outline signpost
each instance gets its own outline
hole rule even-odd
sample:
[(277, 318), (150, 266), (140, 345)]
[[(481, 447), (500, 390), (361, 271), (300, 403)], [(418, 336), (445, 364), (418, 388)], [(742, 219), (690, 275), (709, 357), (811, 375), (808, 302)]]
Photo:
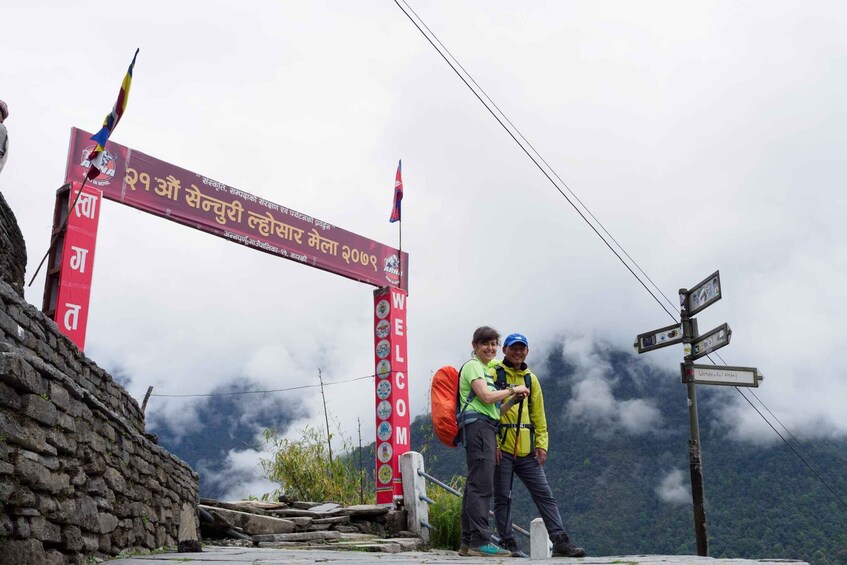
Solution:
[(756, 387), (763, 378), (756, 368), (707, 365), (695, 365), (693, 361), (729, 344), (732, 331), (726, 322), (700, 337), (697, 322), (693, 315), (709, 307), (722, 297), (720, 275), (718, 270), (691, 289), (679, 289), (680, 309), (680, 323), (637, 335), (634, 346), (639, 354), (679, 343), (684, 344), (684, 358), (681, 367), (682, 382), (687, 385), (689, 415), (691, 434), (689, 441), (689, 462), (698, 556), (708, 556), (708, 541), (706, 529), (704, 485), (696, 392), (696, 384), (701, 384)]

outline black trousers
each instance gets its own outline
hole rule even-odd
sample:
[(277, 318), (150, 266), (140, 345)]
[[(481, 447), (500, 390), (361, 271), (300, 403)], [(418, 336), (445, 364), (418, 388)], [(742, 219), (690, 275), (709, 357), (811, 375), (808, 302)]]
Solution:
[(510, 454), (503, 453), (496, 471), (494, 503), (495, 520), (498, 533), (501, 539), (507, 539), (514, 538), (511, 515), (512, 506), (509, 502), (510, 488), (513, 473), (523, 482), (538, 510), (542, 518), (550, 538), (565, 533), (563, 523), (556, 500), (549, 485), (543, 468), (535, 458), (533, 454), (515, 458)]
[(491, 537), (488, 517), (494, 490), (496, 438), (496, 421), (486, 418), (482, 418), (464, 426), (464, 436), (463, 441), (466, 451), (467, 477), (462, 499), (461, 534), (462, 544), (472, 547), (477, 547), (490, 543)]

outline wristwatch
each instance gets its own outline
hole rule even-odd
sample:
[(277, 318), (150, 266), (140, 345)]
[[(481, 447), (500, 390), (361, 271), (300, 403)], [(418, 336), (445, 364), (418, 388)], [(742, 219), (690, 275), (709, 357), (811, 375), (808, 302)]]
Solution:
[(511, 394), (513, 394), (515, 393), (514, 388), (515, 388), (514, 385), (510, 384), (508, 384), (507, 387)]

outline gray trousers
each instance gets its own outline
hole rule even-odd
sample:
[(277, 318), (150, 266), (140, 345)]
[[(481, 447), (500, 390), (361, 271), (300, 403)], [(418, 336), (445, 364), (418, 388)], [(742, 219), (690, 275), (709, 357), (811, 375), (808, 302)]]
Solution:
[(470, 547), (477, 547), (490, 543), (491, 537), (488, 519), (494, 488), (496, 438), (496, 421), (489, 419), (479, 419), (465, 426), (463, 441), (466, 451), (466, 460), (468, 473), (462, 499), (461, 528), (461, 543)]
[(503, 453), (499, 464), (496, 469), (495, 476), (494, 509), (497, 531), (501, 540), (514, 539), (514, 534), (512, 526), (511, 508), (509, 502), (511, 474), (514, 468), (514, 473), (523, 483), (529, 492), (542, 518), (550, 538), (565, 533), (562, 519), (555, 499), (546, 478), (543, 468), (534, 457), (534, 454), (515, 458), (511, 455)]

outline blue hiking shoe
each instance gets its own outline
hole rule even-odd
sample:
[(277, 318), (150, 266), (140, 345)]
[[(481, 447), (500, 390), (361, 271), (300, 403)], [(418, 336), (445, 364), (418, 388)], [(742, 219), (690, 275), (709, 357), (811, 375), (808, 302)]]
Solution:
[(481, 546), (468, 549), (468, 556), (493, 557), (511, 557), (511, 552), (491, 543)]

